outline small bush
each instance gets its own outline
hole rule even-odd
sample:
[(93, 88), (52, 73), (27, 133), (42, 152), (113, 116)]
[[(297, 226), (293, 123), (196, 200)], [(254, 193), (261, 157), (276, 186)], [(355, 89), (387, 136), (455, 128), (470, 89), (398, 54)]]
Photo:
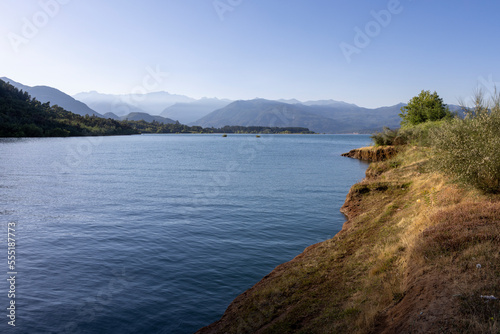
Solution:
[(466, 114), (464, 119), (456, 118), (440, 127), (433, 130), (431, 135), (433, 146), (436, 150), (436, 158), (433, 162), (435, 168), (452, 175), (459, 181), (472, 185), (486, 192), (493, 193), (500, 193), (500, 94), (495, 94), (490, 105), (485, 105), (482, 93), (478, 92), (476, 96), (474, 108), (465, 108)]
[(371, 135), (371, 138), (376, 146), (394, 145), (394, 143), (398, 135), (398, 130), (393, 130), (387, 127), (384, 127), (382, 132), (377, 132)]
[(393, 145), (404, 145), (409, 144), (428, 147), (432, 145), (432, 139), (431, 134), (435, 129), (440, 127), (450, 120), (433, 121), (429, 121), (415, 125), (408, 125), (399, 129), (393, 130), (387, 127), (384, 127), (383, 131), (372, 134), (371, 138), (376, 146)]
[(419, 146), (430, 147), (433, 139), (431, 133), (440, 127), (448, 121), (440, 120), (442, 121), (429, 121), (412, 126), (406, 126), (399, 130), (398, 136), (400, 142)]

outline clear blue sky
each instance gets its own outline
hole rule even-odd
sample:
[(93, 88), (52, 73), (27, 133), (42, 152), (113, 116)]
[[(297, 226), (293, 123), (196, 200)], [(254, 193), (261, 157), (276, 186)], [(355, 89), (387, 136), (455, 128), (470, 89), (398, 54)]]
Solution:
[[(294, 98), (301, 100), (332, 99), (373, 107), (406, 102), (423, 89), (436, 90), (446, 103), (456, 103), (458, 98), (467, 98), (478, 85), (488, 90), (494, 82), (500, 82), (500, 44), (498, 40), (500, 29), (500, 1), (444, 0), (357, 1), (345, 0), (132, 0), (2, 0), (0, 4), (0, 76), (6, 76), (28, 85), (50, 85), (70, 94), (93, 90), (105, 93), (129, 93), (133, 91), (163, 91), (199, 98), (204, 96), (237, 99), (265, 98), (269, 99)], [(157, 81), (148, 76), (152, 69), (162, 72)], [(371, 11), (381, 14), (377, 22)]]

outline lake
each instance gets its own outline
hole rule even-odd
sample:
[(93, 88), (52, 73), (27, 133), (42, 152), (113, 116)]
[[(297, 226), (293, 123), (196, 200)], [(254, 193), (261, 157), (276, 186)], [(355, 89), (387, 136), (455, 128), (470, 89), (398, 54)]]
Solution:
[(15, 300), (16, 312), (15, 333), (192, 333), (201, 327), (219, 319), (231, 301), (283, 262), (289, 261), (309, 245), (334, 237), (346, 219), (339, 211), (351, 186), (363, 178), (367, 163), (339, 156), (350, 149), (370, 145), (368, 135), (261, 135), (229, 135), (226, 139), (219, 135), (152, 135), (105, 137), (23, 139), (0, 139), (0, 215), (2, 227), (1, 240), (6, 245), (9, 222), (15, 229), (15, 298), (9, 298), (7, 251), (0, 269), (5, 274), (0, 284), (0, 305), (4, 311), (0, 332), (10, 332), (8, 313), (9, 301)]

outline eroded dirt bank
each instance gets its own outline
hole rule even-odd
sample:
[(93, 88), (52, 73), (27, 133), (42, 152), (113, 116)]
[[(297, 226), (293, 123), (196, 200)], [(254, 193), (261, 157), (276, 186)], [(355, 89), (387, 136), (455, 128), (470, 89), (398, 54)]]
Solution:
[(374, 162), (387, 160), (393, 157), (397, 154), (398, 150), (398, 146), (381, 146), (377, 147), (367, 147), (356, 149), (354, 149), (347, 153), (342, 154), (342, 156), (347, 157), (353, 158), (365, 161)]

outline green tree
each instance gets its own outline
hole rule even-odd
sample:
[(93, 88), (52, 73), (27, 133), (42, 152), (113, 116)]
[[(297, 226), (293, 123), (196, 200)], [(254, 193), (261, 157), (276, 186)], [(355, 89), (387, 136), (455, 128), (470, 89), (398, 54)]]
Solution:
[(420, 94), (414, 97), (409, 101), (408, 105), (401, 108), (401, 112), (399, 115), (402, 119), (401, 123), (402, 127), (415, 125), (429, 121), (435, 121), (447, 118), (452, 118), (452, 114), (446, 105), (436, 92), (432, 93), (429, 91), (422, 90)]

